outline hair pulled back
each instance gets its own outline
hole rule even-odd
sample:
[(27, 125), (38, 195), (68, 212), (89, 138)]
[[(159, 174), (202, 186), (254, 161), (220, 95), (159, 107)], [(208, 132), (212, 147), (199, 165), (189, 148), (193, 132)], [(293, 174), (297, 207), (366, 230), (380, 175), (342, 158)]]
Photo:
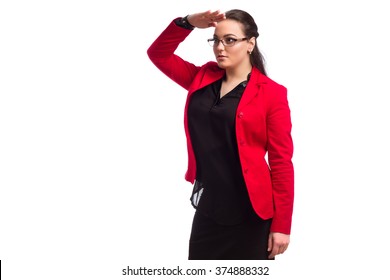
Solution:
[(245, 35), (248, 39), (255, 37), (256, 41), (255, 47), (250, 55), (250, 61), (252, 65), (259, 69), (262, 74), (266, 75), (265, 65), (264, 67), (265, 62), (264, 58), (259, 49), (257, 43), (257, 39), (259, 35), (257, 25), (254, 20), (252, 16), (248, 13), (242, 10), (237, 9), (233, 9), (225, 12), (226, 19), (234, 20), (241, 23), (243, 27), (243, 31)]

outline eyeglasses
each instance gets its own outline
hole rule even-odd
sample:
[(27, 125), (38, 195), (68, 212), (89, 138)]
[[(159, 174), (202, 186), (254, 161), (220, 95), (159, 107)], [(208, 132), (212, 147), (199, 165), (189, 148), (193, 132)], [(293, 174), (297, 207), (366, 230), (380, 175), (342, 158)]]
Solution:
[(231, 47), (235, 45), (237, 43), (235, 42), (240, 42), (247, 39), (246, 37), (237, 39), (238, 38), (228, 37), (224, 39), (213, 38), (207, 40), (210, 46), (214, 47), (218, 46), (220, 42), (226, 47)]

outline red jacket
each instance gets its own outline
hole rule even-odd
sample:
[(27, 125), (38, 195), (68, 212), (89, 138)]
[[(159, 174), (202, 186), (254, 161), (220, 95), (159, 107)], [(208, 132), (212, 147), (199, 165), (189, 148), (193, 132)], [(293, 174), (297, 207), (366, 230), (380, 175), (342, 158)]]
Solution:
[[(236, 114), (236, 134), (241, 166), (251, 202), (256, 213), (263, 219), (273, 218), (272, 222), (271, 231), (290, 234), (293, 208), (294, 192), (294, 173), (292, 161), (293, 149), (291, 134), (291, 121), (286, 88), (260, 73), (258, 69), (253, 67), (250, 79), (238, 106)], [(189, 35), (191, 31), (177, 26), (173, 21), (152, 44), (147, 51), (149, 57), (154, 64), (165, 74), (188, 91), (187, 101), (185, 107), (184, 125), (187, 142), (188, 158), (188, 167), (185, 177), (187, 181), (193, 183), (196, 177), (196, 163), (188, 128), (187, 115), (188, 104), (191, 96), (195, 91), (223, 77), (225, 70), (219, 68), (216, 62), (209, 62), (200, 67), (185, 61), (174, 53), (180, 43)], [(268, 165), (265, 157), (268, 152)]]

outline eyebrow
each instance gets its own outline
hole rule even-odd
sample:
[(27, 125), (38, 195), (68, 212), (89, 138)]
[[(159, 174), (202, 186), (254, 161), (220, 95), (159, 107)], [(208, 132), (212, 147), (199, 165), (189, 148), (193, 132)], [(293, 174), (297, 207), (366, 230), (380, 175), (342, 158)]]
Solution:
[[(223, 35), (223, 37), (227, 37), (232, 36), (239, 37), (237, 35), (233, 34), (227, 34)], [(213, 36), (214, 37), (218, 37), (215, 33)]]

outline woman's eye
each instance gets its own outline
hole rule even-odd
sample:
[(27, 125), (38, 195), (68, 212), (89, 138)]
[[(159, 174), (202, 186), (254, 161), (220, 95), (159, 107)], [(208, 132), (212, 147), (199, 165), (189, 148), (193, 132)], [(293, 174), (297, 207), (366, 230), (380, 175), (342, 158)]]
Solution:
[(224, 40), (228, 43), (232, 43), (236, 41), (234, 38), (229, 38), (229, 37)]

